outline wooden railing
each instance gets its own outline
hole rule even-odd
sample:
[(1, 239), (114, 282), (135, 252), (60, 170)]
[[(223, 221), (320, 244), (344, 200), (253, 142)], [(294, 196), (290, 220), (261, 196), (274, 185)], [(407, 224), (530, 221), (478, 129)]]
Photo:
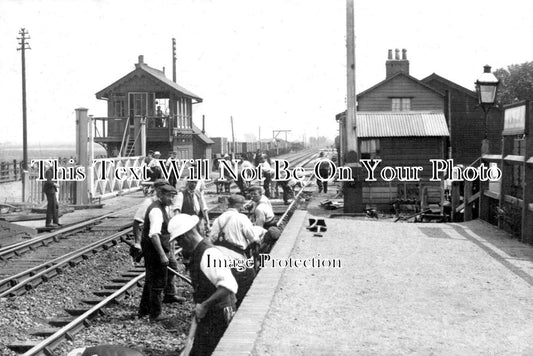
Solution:
[(21, 162), (16, 160), (11, 161), (4, 161), (0, 162), (0, 183), (2, 183), (20, 180), (22, 177)]

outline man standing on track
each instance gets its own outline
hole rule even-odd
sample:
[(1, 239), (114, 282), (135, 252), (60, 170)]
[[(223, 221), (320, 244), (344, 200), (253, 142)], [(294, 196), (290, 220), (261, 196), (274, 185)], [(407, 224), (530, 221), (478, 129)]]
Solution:
[(176, 238), (177, 244), (183, 248), (184, 252), (192, 256), (189, 264), (190, 274), (194, 290), (195, 316), (198, 324), (192, 348), (190, 355), (211, 355), (230, 322), (235, 312), (235, 294), (238, 290), (238, 285), (229, 268), (223, 263), (226, 258), (221, 251), (205, 240), (201, 236), (195, 228), (198, 222), (198, 217), (184, 214), (180, 214), (171, 219), (169, 226), (170, 238)]
[[(160, 192), (160, 188), (169, 183), (163, 179), (159, 179), (154, 182), (154, 188), (156, 192), (156, 197), (150, 197), (145, 199), (138, 208), (135, 214), (133, 224), (134, 245), (130, 249), (130, 254), (136, 262), (139, 262), (142, 257), (142, 252), (141, 241), (142, 233), (141, 226), (144, 222), (146, 212), (153, 202), (159, 199)], [(187, 299), (176, 296), (176, 290), (174, 282), (175, 278), (174, 274), (168, 272), (165, 286), (163, 303), (183, 302)], [(170, 252), (168, 256), (169, 262), (169, 266), (175, 270), (177, 270), (177, 261), (174, 253), (175, 247), (173, 241), (170, 244)], [(170, 217), (174, 216), (174, 211), (172, 211), (172, 207), (166, 209), (169, 216)]]
[[(319, 157), (319, 161), (322, 160), (322, 161), (319, 166), (319, 175), (324, 178), (325, 178), (329, 177), (330, 173), (330, 165), (326, 158), (324, 154), (324, 152), (320, 152)], [(326, 180), (323, 181), (317, 177), (317, 180), (316, 180), (318, 188), (318, 193), (322, 193), (322, 189), (325, 193), (327, 193), (328, 187), (328, 181)]]
[(138, 313), (140, 318), (149, 314), (151, 321), (160, 321), (167, 318), (161, 314), (162, 293), (166, 283), (168, 271), (166, 267), (169, 266), (169, 256), (175, 252), (171, 250), (170, 236), (168, 230), (169, 215), (167, 208), (172, 205), (175, 196), (177, 192), (175, 188), (167, 184), (159, 188), (158, 195), (158, 199), (149, 206), (145, 214), (141, 245), (145, 261), (146, 274), (144, 286)]
[(57, 197), (58, 185), (52, 181), (53, 176), (53, 172), (50, 164), (48, 163), (48, 168), (45, 172), (45, 176), (46, 180), (43, 185), (43, 192), (46, 196), (47, 200), (47, 206), (45, 226), (52, 228), (56, 228), (60, 226), (58, 219), (58, 214), (59, 206)]

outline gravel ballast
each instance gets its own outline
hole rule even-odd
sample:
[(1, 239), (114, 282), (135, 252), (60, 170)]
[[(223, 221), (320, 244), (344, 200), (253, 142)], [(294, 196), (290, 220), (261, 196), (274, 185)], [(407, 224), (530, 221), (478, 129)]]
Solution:
[[(98, 290), (125, 271), (132, 267), (131, 259), (128, 254), (128, 246), (124, 243), (93, 256), (74, 267), (65, 269), (64, 273), (41, 285), (21, 296), (0, 299), (0, 355), (13, 356), (18, 354), (10, 350), (7, 345), (17, 340), (27, 340), (27, 331), (32, 329), (50, 327), (46, 320), (56, 317), (68, 316), (64, 309), (83, 305), (78, 300), (97, 297), (91, 292)], [(91, 346), (108, 343), (125, 345), (141, 349), (147, 355), (168, 355), (177, 348), (182, 346), (187, 333), (193, 306), (190, 301), (183, 304), (164, 304), (164, 310), (170, 317), (168, 321), (160, 323), (151, 323), (147, 318), (137, 319), (137, 308), (140, 298), (141, 288), (134, 288), (131, 295), (105, 309), (105, 315), (93, 319), (91, 327), (81, 330), (75, 337), (74, 341), (65, 341), (56, 349), (61, 356), (76, 347)], [(183, 295), (191, 300), (191, 290), (177, 281), (179, 295)]]

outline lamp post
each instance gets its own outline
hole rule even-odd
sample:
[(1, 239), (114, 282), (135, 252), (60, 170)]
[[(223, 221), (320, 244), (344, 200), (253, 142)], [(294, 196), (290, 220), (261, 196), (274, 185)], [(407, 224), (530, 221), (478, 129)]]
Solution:
[(478, 102), (484, 113), (484, 138), (482, 142), (482, 146), (481, 151), (482, 154), (487, 154), (490, 152), (489, 145), (489, 141), (487, 137), (487, 126), (488, 114), (490, 110), (494, 105), (496, 97), (497, 88), (499, 83), (499, 81), (494, 75), (491, 71), (491, 67), (488, 65), (484, 65), (484, 71), (475, 82), (476, 90), (478, 97)]

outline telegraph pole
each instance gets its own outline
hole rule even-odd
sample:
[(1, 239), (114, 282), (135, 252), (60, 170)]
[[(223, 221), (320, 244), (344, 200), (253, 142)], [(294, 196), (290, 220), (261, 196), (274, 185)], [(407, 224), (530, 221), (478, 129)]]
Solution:
[(232, 155), (232, 159), (235, 159), (236, 147), (234, 132), (233, 118), (234, 117), (230, 116), (231, 123), (232, 141), (233, 152)]
[(23, 187), (22, 196), (22, 200), (25, 201), (26, 191), (26, 173), (28, 170), (28, 160), (27, 137), (27, 118), (26, 95), (26, 84), (25, 61), (25, 49), (31, 49), (27, 41), (30, 37), (28, 32), (25, 28), (21, 28), (19, 32), (20, 37), (16, 37), (18, 38), (20, 47), (16, 49), (21, 51), (22, 73), (22, 99), (23, 121), (23, 158), (22, 167), (23, 173), (22, 177)]
[(173, 82), (176, 83), (176, 59), (177, 61), (176, 54), (176, 39), (174, 38), (172, 38), (172, 53), (173, 59), (172, 57), (173, 71)]
[(345, 126), (346, 147), (345, 158), (344, 162), (347, 167), (350, 167), (353, 177), (352, 181), (344, 183), (344, 213), (358, 213), (363, 211), (363, 201), (362, 188), (363, 182), (361, 177), (358, 150), (356, 111), (355, 66), (355, 44), (354, 21), (354, 0), (346, 0), (346, 20), (347, 32), (346, 36), (347, 46), (347, 110)]

